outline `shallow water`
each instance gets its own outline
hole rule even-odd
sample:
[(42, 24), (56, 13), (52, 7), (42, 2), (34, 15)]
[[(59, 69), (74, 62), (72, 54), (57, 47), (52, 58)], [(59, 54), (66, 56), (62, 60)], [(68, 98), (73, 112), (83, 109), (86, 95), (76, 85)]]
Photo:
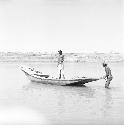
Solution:
[[(77, 124), (86, 125), (103, 125), (107, 124), (120, 125), (124, 124), (124, 81), (123, 77), (124, 71), (124, 63), (115, 63), (108, 65), (111, 67), (114, 78), (110, 85), (110, 89), (104, 89), (105, 80), (101, 80), (89, 83), (84, 87), (61, 86), (49, 85), (35, 83), (31, 83), (26, 77), (23, 72), (19, 69), (18, 65), (24, 65), (31, 66), (45, 73), (47, 73), (53, 76), (58, 76), (56, 67), (56, 63), (0, 63), (0, 120), (0, 124), (27, 124), (50, 125), (57, 124), (66, 125), (64, 124), (73, 125), (71, 124), (79, 125)], [(100, 77), (104, 75), (104, 70), (100, 64), (92, 63), (65, 63), (65, 77), (83, 76), (94, 77), (92, 78)]]

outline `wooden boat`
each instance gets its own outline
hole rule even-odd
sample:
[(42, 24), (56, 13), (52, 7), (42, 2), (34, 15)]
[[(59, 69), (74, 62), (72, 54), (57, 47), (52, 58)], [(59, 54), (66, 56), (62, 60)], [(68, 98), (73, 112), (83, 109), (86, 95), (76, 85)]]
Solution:
[(98, 78), (94, 78), (80, 77), (68, 79), (61, 79), (50, 77), (49, 75), (45, 74), (44, 74), (41, 72), (34, 70), (34, 68), (27, 67), (23, 66), (21, 66), (21, 69), (25, 74), (31, 82), (41, 83), (46, 84), (61, 85), (82, 85), (86, 83), (99, 80)]

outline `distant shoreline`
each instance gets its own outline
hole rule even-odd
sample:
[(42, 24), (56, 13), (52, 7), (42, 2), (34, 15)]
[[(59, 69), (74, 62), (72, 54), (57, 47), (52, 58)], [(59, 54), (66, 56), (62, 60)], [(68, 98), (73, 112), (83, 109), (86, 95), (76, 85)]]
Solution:
[[(50, 53), (32, 52), (23, 53), (19, 52), (0, 52), (0, 62), (45, 62), (43, 63), (48, 62), (57, 62), (57, 55), (58, 57), (57, 53)], [(124, 62), (124, 54), (118, 53), (64, 53), (65, 57), (65, 62), (73, 62), (77, 63), (82, 62), (101, 62), (105, 60), (105, 61), (112, 62)]]

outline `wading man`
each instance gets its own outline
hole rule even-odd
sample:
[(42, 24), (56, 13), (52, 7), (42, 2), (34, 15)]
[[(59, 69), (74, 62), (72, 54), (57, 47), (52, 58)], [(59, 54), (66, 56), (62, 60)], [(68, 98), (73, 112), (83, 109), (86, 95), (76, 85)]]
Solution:
[(58, 61), (58, 62), (57, 66), (59, 71), (59, 78), (60, 80), (63, 76), (63, 79), (65, 79), (64, 74), (64, 55), (63, 55), (61, 50), (57, 51), (59, 52)]
[(111, 73), (111, 69), (107, 66), (107, 62), (106, 64), (104, 61), (103, 66), (105, 69), (105, 71), (106, 75), (101, 78), (104, 78), (106, 80), (105, 87), (105, 88), (109, 88), (110, 83), (113, 78), (112, 74)]

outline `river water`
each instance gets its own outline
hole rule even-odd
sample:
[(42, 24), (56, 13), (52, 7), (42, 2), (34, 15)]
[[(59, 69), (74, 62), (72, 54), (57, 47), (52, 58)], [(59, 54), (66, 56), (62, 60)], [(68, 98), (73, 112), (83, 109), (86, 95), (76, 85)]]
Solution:
[[(110, 89), (104, 89), (105, 82), (104, 80), (94, 81), (96, 82), (87, 83), (85, 87), (67, 86), (46, 85), (46, 84), (31, 83), (24, 74), (19, 68), (20, 65), (25, 65), (33, 67), (45, 73), (49, 74), (53, 76), (58, 77), (56, 66), (56, 63), (10, 63), (4, 62), (6, 63), (0, 63), (0, 125), (12, 125), (10, 124), (17, 125), (76, 125), (97, 125), (95, 124), (102, 125), (120, 125), (124, 124), (124, 78), (123, 80), (124, 74), (124, 63), (115, 63), (109, 64), (110, 68), (112, 69), (112, 73), (114, 78), (110, 85)], [(68, 77), (81, 76), (94, 77), (92, 78), (100, 77), (104, 75), (104, 70), (101, 64), (93, 63), (65, 63), (65, 76)]]

